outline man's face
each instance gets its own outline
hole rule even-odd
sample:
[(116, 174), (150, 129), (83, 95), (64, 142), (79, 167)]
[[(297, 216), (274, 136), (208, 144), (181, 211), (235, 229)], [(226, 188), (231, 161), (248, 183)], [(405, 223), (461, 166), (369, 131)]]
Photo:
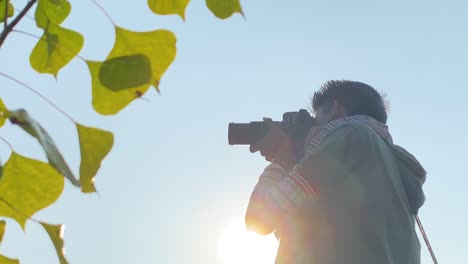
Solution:
[(332, 109), (331, 109), (330, 105), (322, 105), (318, 107), (315, 112), (315, 118), (316, 124), (317, 126), (321, 126), (325, 125), (329, 122), (331, 121), (330, 118), (330, 113)]
[(336, 102), (333, 103), (320, 105), (316, 110), (315, 115), (316, 125), (321, 126), (328, 124), (330, 121), (347, 116), (347, 115), (346, 111), (342, 105)]

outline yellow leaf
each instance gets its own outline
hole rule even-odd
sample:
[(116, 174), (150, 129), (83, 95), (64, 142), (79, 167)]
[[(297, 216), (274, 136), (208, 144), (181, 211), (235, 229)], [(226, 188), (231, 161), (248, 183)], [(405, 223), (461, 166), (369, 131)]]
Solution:
[(165, 30), (158, 30), (147, 32), (138, 32), (130, 31), (116, 26), (116, 41), (107, 59), (111, 59), (117, 57), (138, 54), (143, 54), (147, 56), (151, 63), (152, 79), (150, 84), (157, 88), (161, 77), (174, 59), (176, 54), (176, 37), (171, 31)]
[(0, 99), (0, 126), (1, 128), (4, 124), (6, 120), (9, 117), (9, 113), (6, 106), (4, 104), (2, 99)]
[(19, 260), (15, 259), (13, 259), (0, 255), (0, 264), (20, 264)]
[(81, 34), (52, 23), (48, 23), (43, 35), (34, 48), (30, 56), (30, 63), (33, 68), (40, 73), (47, 73), (52, 74), (56, 77), (59, 70), (71, 61), (76, 56), (77, 56), (83, 45), (84, 40)]
[(115, 114), (121, 110), (140, 95), (147, 91), (150, 85), (145, 85), (134, 88), (127, 89), (115, 92), (102, 85), (100, 81), (99, 75), (101, 67), (103, 63), (94, 61), (86, 61), (91, 75), (92, 81), (92, 104), (95, 111), (99, 113), (104, 115), (108, 115)]
[(6, 221), (2, 220), (0, 222), (0, 243), (2, 242), (4, 233), (5, 231)]
[(71, 4), (66, 0), (39, 0), (38, 3), (35, 14), (35, 18), (37, 26), (43, 29), (47, 27), (48, 21), (54, 24), (61, 24), (68, 16), (71, 10)]
[(180, 16), (184, 21), (185, 19), (185, 11), (186, 7), (190, 1), (191, 0), (148, 0), (148, 4), (150, 8), (153, 12), (157, 14), (164, 15), (176, 14)]
[(0, 216), (10, 217), (17, 221), (24, 230), (26, 220), (38, 211), (48, 206), (56, 201), (62, 193), (64, 186), (64, 177), (59, 174), (57, 170), (47, 163), (22, 156), (13, 152), (3, 168), (3, 175), (0, 181)]
[(207, 7), (210, 9), (215, 16), (221, 19), (225, 19), (231, 16), (233, 13), (237, 12), (241, 14), (243, 14), (239, 0), (206, 0)]
[(151, 77), (149, 82), (136, 87), (132, 87), (115, 92), (104, 86), (101, 82), (99, 76), (103, 62), (87, 61), (92, 78), (92, 85), (93, 97), (92, 102), (93, 106), (97, 112), (106, 115), (117, 113), (132, 101), (145, 93), (152, 84), (157, 90), (160, 78), (175, 58), (176, 52), (176, 40), (175, 36), (172, 32), (165, 30), (158, 30), (147, 32), (136, 32), (130, 31), (116, 26), (116, 41), (113, 48), (108, 57), (107, 60), (125, 56), (131, 56), (137, 54), (145, 55), (149, 59), (151, 66)]
[[(3, 23), (5, 18), (5, 10), (7, 1), (5, 0), (0, 0), (0, 23)], [(8, 5), (8, 17), (12, 17), (14, 14), (14, 7), (10, 2)]]
[(62, 225), (53, 225), (41, 222), (40, 223), (44, 228), (45, 229), (54, 245), (56, 252), (60, 262), (60, 264), (68, 264), (68, 262), (65, 257), (65, 253), (63, 237), (64, 226)]
[(82, 185), (82, 192), (87, 193), (96, 191), (94, 184), (94, 178), (100, 166), (102, 161), (112, 148), (113, 142), (113, 134), (109, 132), (95, 128), (83, 126), (79, 124), (76, 124), (78, 132), (81, 156), (80, 173), (80, 181)]

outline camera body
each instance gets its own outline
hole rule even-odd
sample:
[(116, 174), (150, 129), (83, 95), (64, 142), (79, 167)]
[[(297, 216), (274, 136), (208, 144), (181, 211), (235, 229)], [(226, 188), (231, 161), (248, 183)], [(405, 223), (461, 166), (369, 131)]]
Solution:
[[(274, 124), (281, 128), (293, 141), (304, 141), (310, 129), (315, 123), (315, 119), (305, 109), (301, 109), (296, 112), (287, 112), (283, 114), (283, 121), (274, 121)], [(253, 121), (249, 123), (229, 123), (228, 132), (228, 139), (229, 145), (248, 145), (256, 143), (268, 133), (268, 127), (264, 121)]]

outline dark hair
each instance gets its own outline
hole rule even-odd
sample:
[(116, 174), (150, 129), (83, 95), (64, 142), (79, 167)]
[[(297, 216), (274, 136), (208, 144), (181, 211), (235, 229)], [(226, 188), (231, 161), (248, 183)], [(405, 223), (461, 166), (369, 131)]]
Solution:
[(319, 106), (331, 104), (336, 101), (345, 107), (349, 115), (367, 115), (383, 123), (387, 122), (386, 104), (384, 101), (384, 96), (377, 91), (371, 86), (361, 82), (345, 80), (331, 80), (322, 85), (319, 91), (315, 92), (312, 98), (312, 107), (315, 112)]

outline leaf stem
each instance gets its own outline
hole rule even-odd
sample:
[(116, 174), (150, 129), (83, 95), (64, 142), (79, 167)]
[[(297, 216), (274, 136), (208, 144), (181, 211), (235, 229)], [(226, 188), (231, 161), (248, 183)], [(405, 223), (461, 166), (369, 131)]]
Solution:
[(115, 26), (116, 26), (116, 24), (109, 14), (108, 13), (99, 3), (94, 0), (91, 0), (105, 15), (111, 23)]
[[(35, 21), (35, 19), (31, 16), (27, 14), (24, 16), (26, 17), (32, 21)], [(16, 8), (14, 8), (14, 11), (20, 12), (23, 10)]]
[(0, 137), (0, 141), (3, 141), (7, 146), (8, 144), (8, 146), (13, 153), (13, 148), (11, 144), (12, 143), (10, 143), (5, 139), (2, 137)]
[(2, 72), (0, 72), (0, 75), (13, 81), (19, 84), (25, 88), (32, 92), (42, 99), (61, 113), (71, 121), (74, 123), (77, 123), (74, 119), (63, 110), (47, 98), (43, 95), (28, 85)]
[(25, 7), (12, 22), (12, 23), (5, 27), (5, 28), (1, 34), (0, 37), (0, 47), (2, 46), (5, 40), (8, 35), (13, 29), (16, 25), (26, 14), (32, 7), (37, 1), (38, 0), (30, 0), (26, 5)]

